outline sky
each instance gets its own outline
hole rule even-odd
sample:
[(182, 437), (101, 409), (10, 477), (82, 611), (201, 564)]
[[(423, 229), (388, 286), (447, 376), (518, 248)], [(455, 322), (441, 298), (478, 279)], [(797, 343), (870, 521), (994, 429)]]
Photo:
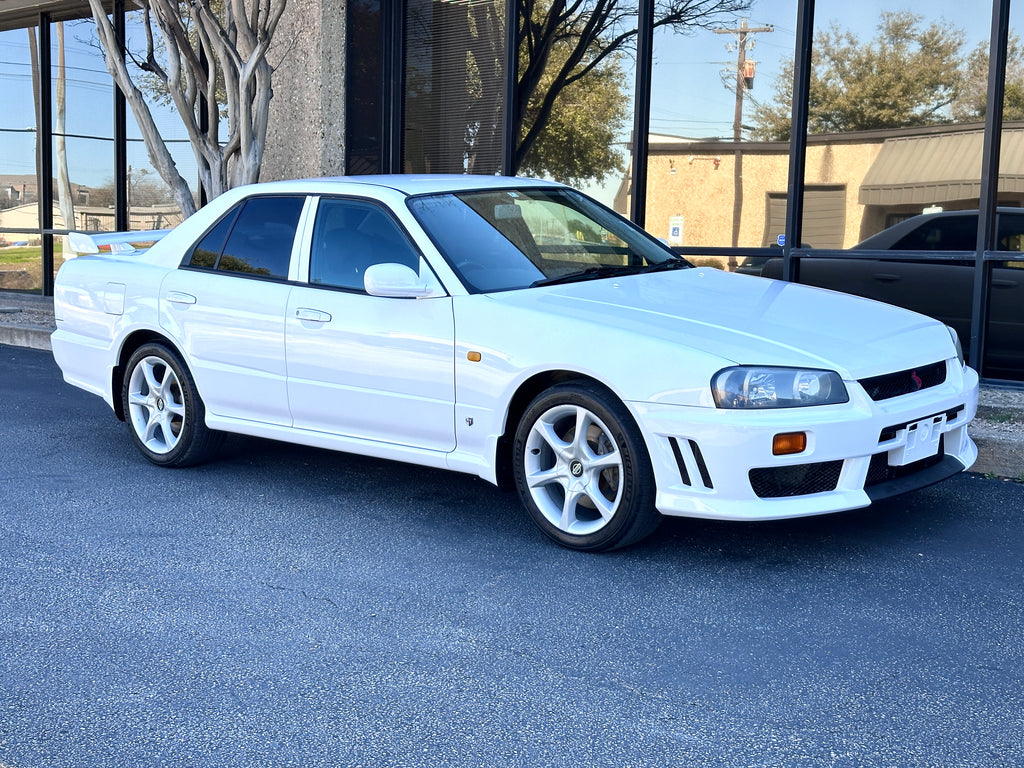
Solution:
[[(95, 31), (91, 20), (64, 23), (67, 76), (67, 121), (66, 126), (70, 176), (73, 183), (97, 186), (110, 182), (113, 166), (113, 86), (99, 50), (94, 43)], [(29, 129), (35, 124), (28, 31), (21, 29), (0, 32), (0, 174), (35, 174), (35, 133)], [(179, 166), (188, 179), (195, 175), (195, 162), (187, 142), (187, 135), (176, 115), (168, 109), (155, 109), (154, 115), (165, 139), (170, 142)], [(149, 167), (149, 160), (130, 109), (128, 113), (128, 164), (135, 168)], [(53, 51), (57, 49), (57, 34), (51, 32)], [(57, 58), (54, 53), (52, 65), (56, 68)]]
[[(734, 92), (725, 88), (722, 82), (722, 71), (735, 72), (737, 52), (727, 50), (726, 45), (735, 42), (733, 36), (702, 31), (693, 36), (661, 34), (655, 39), (652, 96), (651, 132), (690, 137), (716, 137), (731, 138), (735, 100)], [(882, 10), (906, 10), (922, 15), (927, 22), (944, 20), (966, 32), (965, 53), (990, 36), (990, 7), (987, 3), (968, 0), (892, 0), (885, 2), (838, 0), (816, 0), (815, 30), (823, 28), (833, 21), (854, 32), (865, 42), (874, 37), (880, 14)], [(774, 26), (774, 32), (750, 35), (756, 45), (747, 55), (758, 63), (752, 97), (762, 101), (770, 100), (774, 92), (774, 83), (782, 65), (794, 57), (797, 21), (795, 0), (754, 0), (747, 15), (749, 27)], [(1024, 2), (1017, 0), (1017, 14), (1024, 22)], [(743, 121), (747, 123), (752, 110), (745, 104)], [(1022, 29), (1024, 23), (1011, 25)]]
[[(737, 51), (727, 49), (734, 36), (701, 31), (693, 35), (659, 33), (655, 39), (651, 132), (698, 138), (731, 137), (735, 96), (722, 84), (723, 72), (735, 71)], [(0, 33), (0, 174), (34, 173), (34, 134), (25, 130), (34, 124), (31, 79), (28, 66), (28, 37), (25, 29)], [(880, 0), (874, 1), (816, 0), (816, 30), (834, 20), (866, 40), (873, 37), (881, 9), (908, 10), (922, 15), (928, 21), (941, 19), (966, 31), (965, 52), (990, 36), (990, 6), (984, 1), (974, 4), (960, 0)], [(67, 25), (69, 133), (108, 137), (112, 136), (111, 83), (97, 50), (88, 43), (91, 22)], [(773, 26), (775, 31), (751, 36), (755, 44), (747, 56), (758, 63), (752, 97), (761, 100), (771, 99), (778, 69), (793, 56), (796, 32), (796, 0), (754, 0), (747, 16), (750, 27)], [(109, 142), (85, 139), (69, 139), (69, 155), (72, 159), (72, 178), (76, 183), (99, 185), (110, 176)], [(160, 109), (156, 115), (166, 138), (183, 139), (185, 134), (173, 112)], [(131, 142), (129, 162), (139, 166), (147, 164), (142, 142)], [(194, 164), (186, 144), (175, 151), (185, 168)], [(1010, 26), (1024, 30), (1024, 0), (1016, 0), (1020, 22)], [(634, 75), (629, 64), (625, 78), (631, 95)], [(753, 105), (745, 104), (744, 119), (748, 124)], [(629, 140), (630, 123), (621, 138), (623, 145)], [(129, 127), (129, 136), (138, 138), (137, 128)]]

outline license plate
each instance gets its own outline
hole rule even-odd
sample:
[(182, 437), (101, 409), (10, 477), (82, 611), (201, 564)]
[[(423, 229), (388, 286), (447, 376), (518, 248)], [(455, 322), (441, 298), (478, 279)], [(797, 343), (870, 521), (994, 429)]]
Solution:
[(941, 414), (909, 424), (906, 428), (906, 441), (904, 445), (889, 452), (889, 466), (903, 466), (936, 455), (939, 449), (939, 445), (946, 419), (945, 414)]

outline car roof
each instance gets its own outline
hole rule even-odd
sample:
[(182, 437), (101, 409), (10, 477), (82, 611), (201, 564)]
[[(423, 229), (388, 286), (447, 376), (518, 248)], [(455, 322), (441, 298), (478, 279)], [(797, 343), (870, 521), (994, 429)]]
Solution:
[(276, 182), (266, 182), (248, 187), (247, 192), (305, 193), (309, 194), (352, 191), (361, 187), (371, 187), (392, 189), (408, 196), (449, 192), (532, 187), (562, 187), (557, 182), (528, 178), (463, 174), (381, 174), (383, 175), (344, 176), (302, 179)]

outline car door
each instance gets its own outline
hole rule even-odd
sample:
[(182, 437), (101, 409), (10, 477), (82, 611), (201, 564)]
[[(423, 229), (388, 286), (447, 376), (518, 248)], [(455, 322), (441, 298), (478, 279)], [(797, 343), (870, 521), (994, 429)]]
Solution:
[(430, 271), (406, 233), (384, 207), (372, 201), (323, 197), (318, 204), (309, 251), (309, 283), (295, 286), (289, 297), (286, 326), (288, 393), (295, 427), (429, 450), (449, 451), (455, 448), (454, 320), (450, 296), (420, 299), (369, 296), (362, 287), (365, 268), (378, 263), (400, 263), (426, 275)]
[[(988, 322), (984, 368), (988, 375), (998, 378), (1024, 379), (1024, 260), (1011, 260), (993, 264), (989, 300)], [(1024, 252), (1024, 213), (1001, 211), (998, 216), (998, 237), (997, 250), (1004, 252)]]
[(280, 425), (292, 424), (287, 395), (285, 348), (285, 317), (291, 286), (288, 279), (297, 228), (305, 200), (302, 196), (268, 196), (251, 198), (235, 207), (206, 234), (186, 257), (181, 268), (167, 276), (162, 284), (160, 298), (161, 324), (182, 344), (207, 411), (214, 415)]

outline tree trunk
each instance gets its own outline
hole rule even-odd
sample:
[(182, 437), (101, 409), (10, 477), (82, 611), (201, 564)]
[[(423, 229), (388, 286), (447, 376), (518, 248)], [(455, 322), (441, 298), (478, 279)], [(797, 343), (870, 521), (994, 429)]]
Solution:
[(55, 108), (55, 153), (58, 203), (65, 229), (72, 230), (77, 228), (74, 210), (74, 202), (70, 185), (66, 141), (66, 77), (64, 27), (63, 22), (58, 22), (56, 26), (58, 47), (58, 63)]

